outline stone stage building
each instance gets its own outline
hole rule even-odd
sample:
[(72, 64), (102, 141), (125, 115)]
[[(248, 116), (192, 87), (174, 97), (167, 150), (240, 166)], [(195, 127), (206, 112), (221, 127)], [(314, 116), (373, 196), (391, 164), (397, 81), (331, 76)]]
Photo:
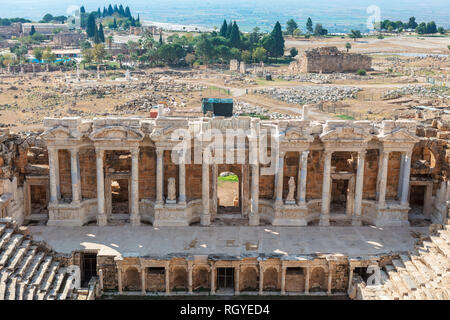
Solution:
[[(266, 233), (270, 236), (301, 229), (316, 228), (320, 232), (328, 228), (332, 233), (337, 226), (361, 231), (391, 227), (399, 234), (408, 229), (414, 218), (441, 224), (448, 223), (449, 124), (441, 119), (420, 122), (412, 120), (358, 121), (261, 120), (249, 117), (175, 118), (161, 116), (155, 119), (139, 118), (96, 118), (87, 121), (80, 118), (45, 119), (43, 133), (39, 136), (17, 137), (5, 131), (2, 136), (2, 178), (0, 186), (2, 218), (12, 218), (19, 224), (39, 221), (45, 225), (37, 232), (50, 242), (52, 235), (85, 228), (90, 230), (81, 233), (94, 238), (78, 240), (85, 250), (74, 245), (61, 260), (67, 265), (79, 265), (83, 275), (98, 276), (100, 288), (119, 291), (171, 293), (178, 290), (216, 293), (217, 289), (252, 292), (345, 293), (350, 287), (354, 272), (362, 274), (373, 263), (383, 265), (391, 262), (389, 250), (399, 250), (396, 244), (374, 245), (378, 249), (362, 258), (360, 254), (343, 254), (339, 248), (326, 255), (303, 250), (292, 235), (287, 238), (288, 243), (275, 248), (272, 239), (259, 251), (259, 240), (251, 238), (244, 244), (245, 252), (226, 251), (235, 246), (233, 240), (227, 240), (224, 249), (202, 243), (196, 237), (226, 239), (226, 235), (219, 236), (225, 217), (257, 238)], [(135, 228), (125, 235), (168, 232), (158, 243), (173, 239), (175, 245), (186, 233), (195, 232), (195, 238), (186, 238), (182, 250), (169, 249), (158, 255), (150, 244), (147, 251), (124, 254), (114, 240), (104, 240), (110, 250), (104, 251), (92, 245), (102, 232), (122, 233), (120, 228)], [(233, 172), (239, 180), (236, 205), (224, 214), (221, 210), (218, 177), (223, 172)], [(138, 244), (143, 237), (132, 241), (130, 252)], [(344, 234), (339, 237), (349, 243), (355, 241)], [(375, 241), (369, 236), (360, 247)], [(66, 243), (63, 234), (55, 244)], [(289, 246), (294, 248), (293, 252), (282, 251)], [(189, 248), (197, 248), (190, 255)]]

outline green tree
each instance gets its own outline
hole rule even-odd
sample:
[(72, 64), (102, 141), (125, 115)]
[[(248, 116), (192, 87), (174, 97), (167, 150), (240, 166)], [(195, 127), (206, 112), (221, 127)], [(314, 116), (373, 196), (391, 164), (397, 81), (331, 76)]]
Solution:
[(258, 47), (254, 49), (252, 53), (252, 59), (256, 62), (266, 61), (267, 59), (267, 50), (262, 47)]
[(299, 28), (296, 28), (293, 32), (293, 36), (296, 37), (300, 36), (302, 32)]
[(88, 18), (86, 29), (87, 36), (91, 38), (95, 36), (96, 25), (95, 20), (95, 14), (93, 13), (91, 13)]
[(345, 47), (347, 50), (348, 53), (351, 48), (351, 45), (348, 41), (345, 45)]
[(122, 68), (122, 63), (124, 59), (124, 55), (120, 53), (121, 54), (118, 54), (116, 59), (118, 60), (116, 61), (119, 61), (120, 68)]
[(130, 9), (128, 6), (126, 6), (125, 11), (125, 17), (131, 18), (132, 17)]
[(251, 52), (247, 50), (243, 50), (241, 54), (241, 57), (243, 61), (247, 63), (251, 62), (252, 58), (252, 54)]
[(290, 55), (293, 59), (296, 55), (297, 57), (298, 51), (295, 47), (294, 47), (290, 49)]
[(86, 13), (85, 8), (84, 6), (81, 6), (80, 11), (81, 15), (82, 14)]
[(408, 29), (416, 29), (418, 25), (415, 20), (415, 17), (410, 17), (407, 26)]
[(52, 51), (50, 47), (48, 47), (44, 50), (42, 58), (46, 61), (51, 63), (55, 61), (56, 60), (56, 56)]
[(219, 34), (223, 37), (226, 37), (227, 35), (227, 30), (228, 26), (226, 20), (224, 20), (222, 26), (221, 26)]
[(232, 47), (236, 48), (240, 48), (241, 44), (241, 38), (239, 29), (235, 21), (232, 26), (232, 28), (230, 38), (230, 43)]
[(158, 48), (157, 53), (161, 60), (169, 64), (177, 64), (185, 55), (185, 53), (183, 49), (180, 45), (176, 44), (163, 44)]
[(355, 43), (358, 38), (362, 38), (361, 32), (358, 30), (353, 30), (352, 28), (350, 35), (349, 33), (349, 37), (354, 39)]
[(45, 14), (42, 20), (43, 22), (48, 23), (52, 21), (53, 20), (53, 16), (51, 14), (47, 13), (46, 16)]
[(95, 44), (93, 48), (93, 54), (94, 58), (97, 63), (101, 63), (105, 58), (106, 54), (107, 53), (104, 45), (102, 44)]
[(431, 34), (433, 34), (437, 32), (437, 27), (434, 21), (430, 21), (432, 22), (428, 22), (426, 26), (426, 33)]
[(44, 52), (42, 48), (38, 47), (37, 47), (33, 49), (32, 53), (35, 58), (36, 59), (40, 62), (41, 61), (43, 56), (43, 52)]
[(277, 21), (271, 33), (271, 35), (273, 39), (273, 53), (272, 51), (273, 56), (278, 57), (279, 57), (283, 56), (284, 52), (284, 40), (282, 32), (280, 23)]
[(30, 36), (33, 36), (36, 32), (34, 25), (32, 25), (29, 33)]
[(445, 29), (442, 27), (438, 27), (437, 29), (437, 33), (438, 32), (441, 34), (445, 34)]
[(100, 42), (104, 43), (105, 42), (105, 38), (102, 24), (100, 23), (98, 31), (98, 35), (100, 40)]
[(94, 35), (94, 44), (98, 44), (101, 43), (100, 37), (99, 35), (99, 31), (97, 27), (98, 26), (95, 26)]
[(294, 31), (295, 30), (299, 27), (298, 26), (296, 22), (292, 19), (291, 19), (287, 21), (286, 25), (287, 25), (286, 29), (287, 33), (293, 35)]
[(307, 31), (311, 33), (313, 32), (313, 24), (311, 18), (309, 17), (306, 24)]
[(327, 29), (323, 28), (322, 24), (317, 23), (315, 26), (314, 31), (314, 35), (317, 36), (322, 36), (327, 34), (328, 33)]

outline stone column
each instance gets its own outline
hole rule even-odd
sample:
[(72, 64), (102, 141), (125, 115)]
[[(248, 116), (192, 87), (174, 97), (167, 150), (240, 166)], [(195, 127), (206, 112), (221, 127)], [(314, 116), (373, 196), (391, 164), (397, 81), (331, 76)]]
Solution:
[(179, 152), (179, 165), (178, 163), (179, 169), (179, 196), (178, 203), (181, 204), (185, 204), (186, 202), (186, 186), (185, 182), (186, 180), (185, 159), (185, 155), (183, 151)]
[(385, 151), (382, 152), (380, 167), (381, 166), (380, 172), (379, 189), (379, 194), (378, 203), (379, 207), (385, 207), (386, 205), (386, 194), (387, 180), (388, 168), (389, 152)]
[(355, 189), (355, 193), (354, 212), (352, 218), (352, 225), (361, 225), (362, 202), (364, 173), (365, 159), (366, 150), (358, 151), (358, 159), (356, 179)]
[(282, 266), (281, 269), (281, 295), (285, 295), (286, 291), (285, 293), (285, 285), (286, 275), (286, 271), (287, 267), (286, 266)]
[(349, 278), (348, 287), (348, 292), (350, 291), (353, 277), (354, 267), (350, 266)]
[(331, 176), (331, 165), (332, 151), (325, 150), (324, 155), (325, 159), (324, 160), (324, 170), (323, 174), (322, 193), (322, 203), (320, 219), (320, 226), (329, 226), (330, 206), (330, 198)]
[(215, 272), (216, 274), (216, 269), (215, 265), (212, 265), (211, 268), (211, 294), (215, 294), (216, 290), (216, 277)]
[(310, 275), (310, 269), (311, 269), (310, 267), (306, 267), (306, 271), (305, 288), (305, 293), (308, 294), (309, 292)]
[(252, 164), (251, 167), (251, 211), (249, 219), (249, 225), (256, 226), (258, 226), (260, 221), (259, 212), (259, 165), (257, 164)]
[(103, 160), (104, 150), (96, 149), (96, 158), (97, 180), (97, 206), (98, 210), (97, 223), (100, 226), (105, 226), (107, 223), (107, 218), (105, 212), (105, 206), (104, 183)]
[(332, 268), (333, 267), (329, 266), (328, 271), (328, 287), (327, 294), (330, 295), (331, 295), (332, 283)]
[(131, 176), (131, 208), (130, 221), (132, 225), (140, 225), (139, 204), (139, 147), (131, 150), (132, 161)]
[(193, 283), (193, 267), (192, 262), (188, 262), (188, 290), (189, 294), (192, 294), (193, 292), (193, 287), (192, 289)]
[(276, 184), (275, 188), (276, 188), (275, 192), (276, 196), (276, 200), (275, 201), (276, 205), (282, 205), (283, 203), (282, 194), (283, 196), (283, 189), (284, 171), (283, 173), (284, 167), (284, 160), (285, 152), (279, 152), (278, 168), (278, 172), (277, 170), (275, 181), (276, 179)]
[(400, 168), (398, 185), (397, 196), (399, 200), (401, 199), (402, 195), (402, 187), (403, 181), (404, 169), (405, 155), (402, 151), (400, 162)]
[(120, 266), (118, 269), (118, 289), (119, 293), (123, 293), (122, 284), (122, 271)]
[(201, 225), (210, 225), (211, 219), (209, 203), (209, 182), (210, 178), (209, 175), (209, 171), (210, 149), (205, 149), (203, 150), (202, 173), (202, 199), (203, 209), (201, 217)]
[(234, 278), (235, 282), (234, 294), (237, 295), (241, 294), (240, 293), (240, 266), (236, 266), (234, 270), (235, 274)]
[(145, 267), (141, 267), (141, 291), (142, 295), (145, 295), (146, 293), (146, 269)]
[(263, 293), (264, 276), (264, 269), (260, 264), (259, 269), (259, 295), (262, 295)]
[(166, 266), (165, 269), (165, 292), (167, 295), (170, 294), (170, 270), (169, 266)]
[(53, 147), (48, 147), (49, 168), (50, 190), (50, 202), (54, 204), (58, 202), (59, 195), (58, 197), (58, 188), (59, 190), (57, 176), (59, 176), (59, 167), (58, 162), (59, 164), (58, 155), (58, 149), (57, 149)]
[(156, 181), (157, 201), (156, 201), (158, 205), (163, 205), (163, 201), (164, 179), (163, 177), (164, 173), (164, 149), (160, 148), (157, 148), (156, 151), (157, 156), (156, 169)]
[(408, 151), (405, 155), (405, 160), (403, 169), (402, 186), (401, 201), (401, 205), (404, 206), (408, 206), (408, 201), (409, 185), (410, 175), (411, 163), (411, 159), (412, 151)]
[(301, 169), (300, 168), (299, 173), (297, 191), (297, 203), (303, 205), (305, 205), (306, 201), (306, 192), (307, 170), (307, 163), (308, 159), (309, 151), (303, 151), (299, 160), (299, 165)]
[(71, 150), (70, 148), (71, 164), (71, 172), (72, 194), (72, 204), (79, 204), (81, 200), (81, 184), (80, 175), (79, 154), (79, 149), (77, 148), (72, 148)]

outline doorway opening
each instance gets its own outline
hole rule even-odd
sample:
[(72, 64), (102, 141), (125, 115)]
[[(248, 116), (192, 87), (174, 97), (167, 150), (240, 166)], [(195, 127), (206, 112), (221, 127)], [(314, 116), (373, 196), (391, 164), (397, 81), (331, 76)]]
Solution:
[(217, 206), (217, 213), (241, 213), (240, 184), (239, 177), (235, 174), (230, 172), (224, 172), (218, 175), (217, 182), (217, 199), (218, 197)]
[(345, 179), (341, 180), (332, 180), (331, 202), (330, 207), (330, 211), (335, 214), (341, 214), (346, 215), (347, 199), (349, 190), (349, 180)]
[(430, 216), (430, 201), (432, 189), (432, 184), (427, 185), (421, 184), (423, 185), (410, 185), (409, 195), (409, 199), (410, 209), (408, 213), (408, 219), (412, 227), (413, 226), (426, 226), (431, 223)]
[(217, 268), (217, 288), (220, 289), (234, 289), (234, 268)]
[(97, 260), (96, 262), (97, 254), (95, 253), (82, 253), (81, 262), (82, 260), (81, 277), (81, 286), (83, 287), (87, 287), (89, 282), (91, 278), (97, 276)]
[(112, 202), (111, 213), (114, 214), (129, 214), (129, 183), (128, 179), (112, 179), (111, 182), (111, 197)]

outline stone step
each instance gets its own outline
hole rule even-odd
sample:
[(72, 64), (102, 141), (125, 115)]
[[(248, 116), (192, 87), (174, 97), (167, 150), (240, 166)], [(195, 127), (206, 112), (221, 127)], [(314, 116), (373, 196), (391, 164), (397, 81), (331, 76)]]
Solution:
[(74, 275), (70, 274), (67, 278), (63, 286), (63, 288), (60, 294), (58, 295), (57, 300), (66, 300), (69, 294), (72, 290), (73, 289)]
[(10, 241), (6, 244), (4, 249), (0, 255), (0, 266), (5, 266), (9, 260), (13, 257), (13, 253), (17, 250), (16, 249), (21, 243), (24, 237), (23, 235), (19, 234), (14, 234), (10, 239)]
[(50, 265), (52, 261), (52, 256), (46, 256), (40, 266), (38, 270), (33, 278), (31, 282), (31, 285), (34, 285), (39, 287)]
[(50, 288), (57, 273), (59, 266), (59, 262), (53, 261), (51, 265), (48, 270), (47, 274), (41, 284), (40, 291), (46, 293)]
[(34, 259), (37, 248), (36, 246), (31, 246), (27, 252), (24, 258), (17, 269), (15, 273), (18, 276), (22, 278), (24, 277), (26, 269), (27, 269), (33, 260)]
[(15, 300), (16, 298), (16, 291), (17, 279), (16, 277), (12, 277), (6, 286), (6, 289), (5, 300)]
[(12, 273), (6, 270), (1, 270), (0, 273), (0, 300), (5, 300), (6, 286), (8, 280)]
[(14, 230), (9, 228), (7, 228), (3, 233), (0, 239), (0, 249), (3, 249), (4, 247), (9, 241), (13, 234)]
[(421, 258), (425, 265), (431, 269), (432, 269), (435, 274), (439, 277), (441, 277), (443, 273), (443, 271), (441, 267), (440, 267), (438, 263), (433, 256), (434, 255), (422, 255)]
[(0, 236), (1, 236), (6, 228), (7, 228), (5, 224), (0, 224)]
[(420, 258), (416, 257), (413, 257), (411, 260), (416, 268), (418, 269), (420, 273), (425, 279), (426, 283), (427, 283), (433, 280), (436, 276), (433, 270), (429, 268), (422, 262)]
[(401, 260), (399, 259), (393, 259), (392, 261), (392, 265), (394, 266), (398, 273), (399, 272), (406, 271), (406, 269)]
[(30, 245), (31, 241), (29, 240), (24, 240), (21, 245), (18, 249), (14, 256), (10, 262), (7, 266), (7, 269), (13, 272), (17, 269), (16, 268), (22, 260), (24, 257)]
[(401, 272), (400, 276), (405, 284), (408, 290), (411, 291), (416, 291), (417, 289), (417, 285), (413, 279), (411, 278), (409, 274), (404, 273), (402, 274)]
[(392, 287), (398, 292), (400, 297), (403, 298), (408, 295), (409, 291), (403, 282), (399, 275), (395, 269), (392, 265), (386, 265), (385, 268), (390, 279), (391, 279)]
[(425, 278), (421, 273), (414, 265), (408, 255), (400, 255), (400, 258), (407, 271), (409, 275), (413, 276), (412, 277), (419, 286), (422, 287), (426, 284), (426, 282)]
[(55, 278), (55, 280), (51, 289), (46, 297), (46, 299), (51, 300), (55, 300), (65, 277), (65, 269), (63, 268), (61, 268)]
[(440, 236), (443, 240), (447, 242), (447, 244), (450, 244), (450, 233), (446, 230), (439, 230), (438, 232)]
[(25, 300), (34, 300), (35, 295), (36, 291), (36, 287), (34, 286), (28, 286), (28, 289), (26, 293), (26, 297)]
[(26, 290), (26, 284), (20, 280), (19, 279), (18, 287), (18, 291), (16, 297), (17, 300), (23, 300), (24, 298), (24, 294)]
[(29, 283), (34, 275), (38, 269), (42, 260), (44, 259), (45, 253), (43, 252), (39, 252), (35, 257), (29, 267), (22, 280), (28, 283)]

